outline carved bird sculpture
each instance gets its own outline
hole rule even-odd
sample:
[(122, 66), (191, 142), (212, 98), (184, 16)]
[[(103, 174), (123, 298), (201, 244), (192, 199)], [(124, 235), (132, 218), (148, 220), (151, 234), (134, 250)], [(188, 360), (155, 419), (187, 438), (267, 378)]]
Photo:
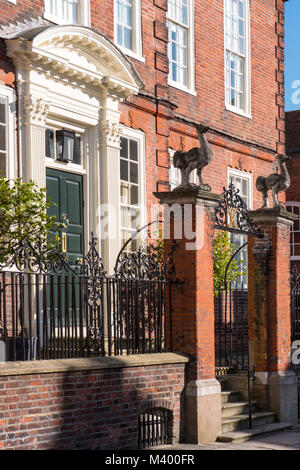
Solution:
[(290, 185), (290, 178), (286, 167), (286, 163), (291, 158), (284, 154), (278, 154), (274, 157), (277, 159), (280, 171), (280, 173), (273, 173), (267, 177), (259, 176), (256, 181), (256, 186), (257, 190), (263, 194), (263, 200), (264, 202), (262, 208), (269, 208), (268, 197), (268, 191), (271, 190), (272, 194), (273, 203), (273, 207), (284, 207), (278, 200), (278, 193), (284, 191), (288, 189)]

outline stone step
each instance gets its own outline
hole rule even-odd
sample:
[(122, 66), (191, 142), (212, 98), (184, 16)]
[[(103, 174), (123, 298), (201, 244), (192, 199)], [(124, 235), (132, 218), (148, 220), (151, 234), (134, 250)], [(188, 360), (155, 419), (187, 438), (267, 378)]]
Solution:
[[(240, 401), (241, 402), (225, 403), (222, 406), (222, 418), (232, 417), (238, 415), (244, 414), (248, 414), (249, 406), (248, 407), (248, 402)], [(252, 412), (255, 412), (256, 408), (256, 402), (252, 400), (251, 405), (252, 403), (251, 408)]]
[(242, 400), (241, 399), (241, 395), (240, 391), (223, 391), (221, 392), (222, 404), (231, 402), (230, 403), (238, 401)]
[[(226, 418), (222, 418), (222, 434), (227, 432), (236, 431), (248, 428), (249, 424), (249, 418), (248, 414), (241, 414)], [(253, 426), (260, 426), (272, 423), (274, 423), (275, 419), (275, 412), (254, 412), (252, 415), (252, 422)]]
[(251, 429), (240, 430), (240, 431), (225, 432), (219, 435), (217, 439), (218, 442), (236, 443), (240, 442), (244, 442), (249, 440), (257, 436), (266, 435), (287, 430), (293, 427), (293, 423), (287, 423), (281, 422), (283, 423), (273, 423), (255, 427)]

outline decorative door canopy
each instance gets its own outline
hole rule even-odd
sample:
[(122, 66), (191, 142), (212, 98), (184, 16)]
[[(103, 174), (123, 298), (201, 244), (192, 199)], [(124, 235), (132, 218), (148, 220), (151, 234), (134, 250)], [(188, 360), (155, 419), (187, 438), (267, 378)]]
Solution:
[(25, 64), (62, 79), (89, 88), (103, 88), (110, 94), (124, 99), (131, 94), (136, 94), (143, 86), (143, 82), (132, 64), (116, 45), (104, 35), (87, 27), (74, 25), (56, 26), (40, 25), (19, 31), (13, 35), (9, 35), (9, 39), (6, 39), (8, 54), (16, 63)]

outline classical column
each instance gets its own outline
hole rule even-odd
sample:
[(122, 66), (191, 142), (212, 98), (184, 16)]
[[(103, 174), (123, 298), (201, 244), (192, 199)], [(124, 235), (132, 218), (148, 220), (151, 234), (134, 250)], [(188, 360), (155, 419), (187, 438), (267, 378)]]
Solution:
[(101, 128), (101, 159), (100, 170), (101, 192), (101, 204), (99, 208), (99, 232), (101, 235), (101, 252), (105, 268), (110, 274), (112, 274), (120, 247), (120, 160), (120, 130), (119, 121), (120, 113), (118, 108), (119, 104), (117, 100), (108, 97), (102, 101), (106, 105), (101, 111), (102, 117), (100, 126)]
[[(176, 239), (178, 245), (174, 257), (176, 276), (182, 282), (174, 288), (172, 299), (172, 329), (171, 334), (172, 342), (170, 346), (174, 352), (185, 353), (190, 359), (187, 372), (187, 384), (185, 396), (185, 415), (186, 429), (185, 434), (187, 442), (196, 444), (201, 443), (214, 442), (221, 431), (221, 393), (220, 384), (215, 378), (214, 316), (213, 267), (213, 244), (215, 209), (219, 196), (200, 190), (185, 190), (180, 191), (155, 193), (164, 209), (164, 240), (166, 254), (170, 251), (171, 240)], [(167, 222), (169, 214), (170, 228)]]
[(256, 368), (256, 379), (254, 383), (254, 397), (258, 402), (259, 407), (276, 412), (278, 421), (292, 422), (297, 423), (297, 383), (295, 374), (291, 369), (291, 324), (290, 301), (290, 252), (289, 243), (291, 226), (296, 216), (279, 207), (262, 209), (251, 212), (253, 223), (259, 227), (264, 235), (263, 239), (255, 239), (249, 236), (248, 253), (248, 267), (249, 277), (248, 298), (250, 365)]
[(49, 103), (45, 102), (42, 98), (37, 98), (30, 95), (25, 95), (23, 101), (23, 108), (24, 112), (23, 121), (24, 138), (22, 140), (22, 172), (23, 178), (27, 181), (34, 180), (39, 187), (46, 187), (45, 162), (45, 131), (46, 127), (45, 123), (47, 115), (49, 111)]

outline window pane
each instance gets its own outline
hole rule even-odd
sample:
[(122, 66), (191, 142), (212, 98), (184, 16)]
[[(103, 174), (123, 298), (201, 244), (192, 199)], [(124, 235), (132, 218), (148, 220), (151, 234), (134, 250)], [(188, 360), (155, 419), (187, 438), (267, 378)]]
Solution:
[(73, 162), (77, 164), (82, 164), (82, 160), (81, 156), (82, 152), (81, 137), (77, 136), (75, 136), (74, 147), (74, 157)]
[(133, 186), (132, 184), (130, 194), (130, 204), (133, 205), (137, 205), (138, 203), (138, 186)]
[(5, 177), (7, 176), (6, 159), (6, 154), (1, 154), (0, 152), (0, 176)]
[(1, 97), (0, 98), (0, 123), (6, 124), (6, 113), (7, 103), (5, 98)]
[(128, 204), (130, 203), (129, 198), (129, 185), (124, 183), (121, 183), (121, 203), (124, 204)]
[(120, 140), (120, 145), (121, 149), (120, 150), (120, 154), (121, 158), (128, 158), (128, 139), (121, 137)]
[(130, 159), (136, 161), (138, 160), (137, 143), (137, 141), (131, 140), (130, 141)]
[(138, 183), (138, 168), (137, 164), (131, 162), (130, 165), (130, 182), (133, 183)]
[(244, 1), (242, 1), (240, 0), (239, 3), (239, 17), (244, 18), (245, 13), (244, 10)]
[(124, 28), (124, 39), (123, 46), (128, 49), (132, 49), (132, 30), (128, 29), (129, 28)]
[(120, 160), (120, 174), (121, 180), (129, 181), (128, 180), (128, 162), (124, 160)]
[(6, 151), (6, 126), (0, 125), (0, 150), (5, 151)]
[(54, 159), (54, 131), (50, 129), (46, 129), (45, 136), (45, 149), (46, 157)]

